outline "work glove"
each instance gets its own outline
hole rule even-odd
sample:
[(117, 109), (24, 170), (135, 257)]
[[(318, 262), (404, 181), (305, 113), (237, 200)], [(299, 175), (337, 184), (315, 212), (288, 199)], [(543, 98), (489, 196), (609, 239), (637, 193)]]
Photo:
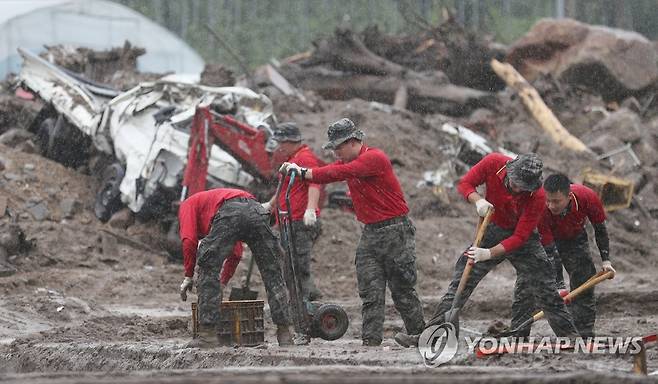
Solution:
[(476, 200), (475, 204), (477, 212), (480, 217), (485, 217), (487, 213), (490, 209), (493, 209), (493, 205), (485, 199), (481, 199), (477, 201)]
[(298, 165), (294, 163), (284, 162), (279, 169), (279, 172), (283, 174), (287, 174), (294, 170), (299, 174), (300, 174), (302, 168)]
[(186, 301), (187, 299), (187, 291), (191, 291), (193, 284), (193, 279), (189, 277), (185, 277), (180, 287), (180, 296), (182, 301)]
[(602, 263), (602, 267), (603, 271), (607, 272), (608, 271), (612, 271), (613, 273), (612, 277), (610, 277), (610, 279), (614, 278), (616, 274), (616, 271), (612, 266), (610, 261), (603, 261)]
[(262, 207), (269, 212), (271, 212), (271, 204), (268, 200), (267, 202), (261, 204)]
[(309, 226), (314, 226), (317, 221), (317, 217), (314, 209), (306, 209), (304, 215), (303, 219), (304, 225)]
[(484, 261), (489, 260), (492, 258), (490, 249), (484, 248), (475, 247), (471, 247), (463, 254), (474, 261), (472, 262), (475, 263)]

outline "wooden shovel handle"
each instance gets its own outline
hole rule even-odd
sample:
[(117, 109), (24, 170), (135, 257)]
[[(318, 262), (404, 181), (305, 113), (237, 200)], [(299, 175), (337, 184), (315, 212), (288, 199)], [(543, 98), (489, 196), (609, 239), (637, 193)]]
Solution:
[(494, 212), (493, 208), (492, 208), (487, 211), (487, 212), (484, 218), (480, 218), (479, 224), (477, 230), (475, 240), (473, 244), (474, 247), (479, 247), (485, 233), (487, 227), (491, 220), (491, 218)]
[(600, 283), (605, 280), (609, 279), (613, 274), (612, 270), (607, 272), (600, 272), (596, 275), (580, 286), (572, 291), (566, 296), (564, 298), (565, 302), (571, 301), (571, 300), (579, 295), (585, 291)]
[[(493, 209), (489, 209), (486, 214), (484, 218), (481, 217), (478, 224), (475, 239), (473, 245), (474, 247), (478, 247), (481, 242), (487, 227), (491, 220), (493, 213)], [(470, 273), (473, 267), (473, 264), (470, 259), (467, 262), (461, 277), (456, 293), (456, 295), (460, 295), (464, 289), (470, 275)]]
[[(581, 294), (585, 291), (607, 279), (614, 273), (611, 271), (606, 272), (602, 271), (596, 274), (583, 284), (572, 291), (562, 299), (565, 303), (569, 303), (573, 299)], [(533, 316), (534, 321), (538, 321), (544, 317), (544, 311), (540, 311)]]

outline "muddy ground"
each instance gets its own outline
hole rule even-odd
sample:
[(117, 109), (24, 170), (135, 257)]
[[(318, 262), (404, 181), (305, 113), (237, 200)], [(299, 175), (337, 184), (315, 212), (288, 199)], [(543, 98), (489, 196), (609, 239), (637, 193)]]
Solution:
[[(360, 346), (361, 315), (353, 259), (361, 228), (350, 212), (330, 208), (322, 211), (323, 232), (315, 248), (311, 267), (324, 301), (342, 305), (350, 317), (350, 326), (344, 338), (330, 343), (315, 338), (308, 346), (281, 348), (276, 345), (271, 320), (266, 321), (266, 345), (253, 348), (184, 349), (190, 337), (190, 304), (181, 302), (177, 291), (183, 275), (182, 264), (166, 254), (166, 226), (158, 220), (141, 221), (128, 215), (105, 224), (95, 219), (93, 205), (98, 182), (87, 165), (73, 170), (40, 155), (36, 138), (26, 130), (41, 107), (39, 101), (17, 100), (9, 83), (0, 84), (0, 136), (16, 127), (15, 135), (0, 142), (0, 235), (21, 233), (5, 255), (0, 245), (0, 382), (47, 382), (203, 382), (232, 381), (244, 383), (345, 382), (397, 383), (402, 382), (564, 382), (575, 383), (658, 382), (658, 345), (647, 344), (648, 378), (632, 374), (632, 355), (539, 354), (480, 357), (463, 352), (441, 368), (426, 368), (417, 350), (399, 348), (391, 337), (404, 327), (388, 296), (384, 344), (378, 348)], [(608, 214), (612, 261), (619, 275), (597, 287), (598, 313), (595, 332), (602, 336), (642, 336), (658, 332), (658, 289), (654, 281), (658, 270), (658, 185), (654, 181), (658, 173), (658, 104), (651, 97), (645, 108), (633, 108), (633, 100), (610, 101), (582, 88), (541, 78), (532, 83), (569, 132), (603, 152), (631, 141), (643, 166), (631, 167), (623, 163), (610, 167), (596, 160), (594, 154), (575, 154), (556, 145), (533, 120), (512, 90), (497, 91), (493, 105), (461, 117), (416, 113), (358, 99), (331, 102), (305, 91), (313, 106), (282, 95), (271, 87), (262, 90), (273, 99), (278, 121), (297, 121), (308, 144), (326, 161), (332, 161), (331, 154), (321, 150), (328, 124), (342, 117), (350, 117), (367, 133), (366, 144), (384, 149), (389, 156), (405, 192), (415, 224), (419, 290), (428, 319), (447, 286), (456, 258), (473, 239), (477, 218), (475, 212), (450, 186), (437, 196), (430, 187), (422, 186), (423, 172), (435, 170), (454, 157), (455, 141), (440, 130), (443, 123), (462, 124), (485, 136), (493, 144), (518, 153), (535, 151), (542, 155), (548, 173), (561, 170), (579, 183), (586, 168), (634, 180), (639, 198), (628, 208)], [(462, 333), (474, 335), (484, 331), (496, 320), (509, 321), (515, 272), (509, 263), (502, 263), (484, 279), (461, 314)], [(248, 267), (242, 262), (229, 286), (240, 286)], [(544, 320), (533, 327), (533, 336), (553, 335)], [(621, 110), (624, 117), (601, 126), (599, 132), (591, 129)], [(266, 296), (257, 271), (253, 281), (261, 299)], [(598, 252), (590, 241), (595, 264), (600, 267)]]
[[(222, 379), (241, 382), (366, 382), (504, 382), (611, 382), (641, 379), (631, 374), (632, 356), (574, 354), (478, 357), (462, 353), (442, 368), (426, 368), (416, 350), (399, 348), (391, 338), (403, 325), (388, 297), (384, 344), (377, 348), (363, 348), (359, 340), (361, 319), (354, 269), (354, 254), (361, 227), (349, 212), (333, 209), (323, 211), (324, 232), (316, 247), (312, 267), (325, 301), (343, 305), (352, 321), (345, 337), (333, 343), (315, 339), (309, 346), (282, 349), (275, 344), (272, 325), (267, 322), (267, 344), (257, 348), (221, 348), (209, 351), (181, 348), (190, 337), (190, 306), (177, 297), (183, 266), (169, 261), (162, 247), (164, 233), (157, 222), (136, 222), (124, 229), (98, 222), (92, 210), (95, 179), (78, 170), (67, 168), (24, 148), (0, 145), (3, 168), (0, 186), (9, 208), (33, 248), (8, 258), (18, 272), (0, 280), (0, 381), (99, 382), (110, 381), (143, 382), (216, 381)], [(368, 143), (382, 148), (390, 155), (408, 197), (417, 231), (418, 288), (428, 317), (448, 283), (455, 258), (470, 241), (477, 221), (472, 208), (450, 190), (448, 203), (439, 201), (428, 189), (415, 186), (423, 173), (446, 160), (439, 147), (447, 138), (436, 129), (447, 117), (380, 112), (364, 101), (325, 102), (312, 110), (284, 101), (279, 103), (280, 119), (299, 121), (311, 146), (319, 151), (327, 123), (345, 115), (354, 118), (366, 130)], [(602, 336), (641, 336), (658, 331), (658, 291), (654, 283), (658, 258), (654, 248), (656, 233), (653, 220), (643, 221), (643, 225), (626, 225), (635, 213), (631, 209), (610, 214), (612, 253), (619, 276), (596, 289), (600, 309), (595, 331)], [(462, 327), (482, 333), (495, 319), (510, 319), (511, 296), (515, 273), (509, 263), (503, 263), (484, 280), (462, 313)], [(658, 372), (658, 348), (650, 343), (647, 353), (649, 372)], [(544, 321), (533, 328), (534, 336), (553, 334)], [(238, 287), (247, 269), (243, 262), (231, 284)], [(551, 158), (549, 162), (577, 167), (566, 153), (564, 158)], [(72, 209), (61, 202), (69, 199), (77, 201)], [(3, 231), (12, 220), (6, 215), (2, 219)], [(262, 285), (257, 275), (255, 285), (264, 298)], [(124, 239), (131, 238), (147, 246), (142, 248)], [(498, 130), (506, 135), (503, 123)]]

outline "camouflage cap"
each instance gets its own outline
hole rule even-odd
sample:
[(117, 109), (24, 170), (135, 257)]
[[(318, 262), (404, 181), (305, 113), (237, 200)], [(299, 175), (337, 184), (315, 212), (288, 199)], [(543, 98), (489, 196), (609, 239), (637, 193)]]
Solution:
[(279, 142), (298, 142), (302, 140), (302, 136), (300, 130), (294, 122), (285, 122), (277, 125), (273, 132), (273, 139)]
[(512, 182), (520, 188), (526, 191), (534, 191), (540, 188), (542, 184), (543, 163), (540, 157), (534, 153), (525, 154), (519, 155), (514, 159), (507, 162), (507, 175)]
[(334, 149), (344, 142), (352, 138), (362, 141), (366, 135), (361, 130), (357, 129), (354, 123), (349, 118), (343, 118), (329, 125), (327, 133), (328, 141), (323, 147), (323, 149)]

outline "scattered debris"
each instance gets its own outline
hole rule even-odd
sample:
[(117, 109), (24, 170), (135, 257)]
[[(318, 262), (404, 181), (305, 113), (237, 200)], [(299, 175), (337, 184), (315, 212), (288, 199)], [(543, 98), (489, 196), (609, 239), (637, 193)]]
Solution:
[(266, 64), (255, 71), (255, 80), (257, 84), (261, 86), (264, 84), (271, 84), (286, 96), (293, 96), (299, 100), (310, 108), (314, 108), (316, 105), (306, 98), (302, 92), (294, 87), (270, 64)]
[(454, 189), (456, 181), (474, 165), (488, 154), (495, 151), (503, 153), (514, 158), (516, 154), (490, 143), (487, 139), (480, 135), (465, 127), (448, 123), (444, 123), (441, 127), (441, 131), (451, 136), (454, 139), (441, 146), (440, 150), (445, 154), (448, 155), (448, 159), (440, 165), (438, 169), (424, 172), (423, 179), (417, 183), (416, 187), (420, 188), (425, 187), (431, 187), (433, 193), (442, 203), (446, 205), (450, 203), (450, 196), (449, 191)]
[(34, 245), (32, 240), (28, 240), (24, 231), (17, 223), (7, 223), (0, 222), (0, 248), (4, 249), (7, 253), (10, 256), (29, 251)]
[(154, 250), (152, 246), (149, 245), (118, 233), (107, 229), (100, 229), (103, 233), (111, 236), (120, 242), (134, 248), (152, 253), (159, 254), (163, 256), (167, 256), (165, 252), (161, 251)]
[(564, 128), (551, 110), (546, 105), (536, 90), (509, 64), (500, 62), (494, 59), (491, 63), (492, 69), (512, 88), (518, 92), (525, 105), (539, 124), (551, 137), (554, 141), (565, 148), (579, 152), (590, 152), (589, 148), (581, 141)]
[(224, 66), (220, 64), (214, 64), (210, 63), (205, 65), (204, 69), (200, 76), (200, 83), (208, 86), (219, 87), (233, 86), (235, 83), (235, 78), (232, 71)]
[(34, 135), (28, 131), (24, 129), (17, 128), (13, 128), (0, 135), (0, 144), (6, 145), (10, 147), (15, 147), (24, 142), (33, 139)]
[[(294, 63), (288, 62), (280, 68), (284, 77), (301, 89), (315, 92), (327, 99), (344, 100), (356, 97), (397, 106), (398, 110), (404, 108), (421, 113), (441, 113), (459, 116), (463, 116), (480, 107), (493, 107), (495, 99), (490, 92), (452, 84), (446, 75), (437, 68), (420, 72), (413, 68), (396, 63), (374, 52), (364, 39), (348, 28), (337, 28), (331, 38), (317, 41), (311, 55)], [(373, 48), (379, 46), (370, 30), (369, 41)]]
[(597, 160), (608, 160), (611, 166), (615, 168), (615, 161), (612, 159), (616, 156), (622, 154), (627, 154), (632, 160), (633, 166), (640, 166), (641, 162), (633, 150), (631, 143), (627, 144), (607, 152), (598, 156), (597, 155)]
[(629, 207), (633, 198), (634, 184), (630, 181), (618, 177), (597, 173), (586, 169), (583, 173), (583, 184), (594, 190), (601, 199), (606, 211), (609, 212)]
[(154, 80), (164, 74), (137, 73), (137, 58), (145, 53), (145, 49), (132, 46), (130, 42), (126, 41), (123, 47), (114, 48), (106, 51), (97, 51), (83, 47), (75, 47), (67, 45), (60, 45), (46, 46), (46, 51), (39, 55), (50, 63), (63, 68), (74, 77), (81, 77), (99, 84), (106, 84), (118, 89), (130, 89), (140, 82)]
[(0, 135), (14, 128), (18, 128), (27, 129), (40, 110), (42, 109), (43, 104), (39, 101), (31, 101), (16, 97), (10, 94), (2, 93), (0, 96)]
[(129, 209), (125, 208), (113, 214), (111, 218), (109, 219), (108, 224), (110, 227), (118, 229), (126, 229), (134, 222), (134, 218), (133, 214)]

